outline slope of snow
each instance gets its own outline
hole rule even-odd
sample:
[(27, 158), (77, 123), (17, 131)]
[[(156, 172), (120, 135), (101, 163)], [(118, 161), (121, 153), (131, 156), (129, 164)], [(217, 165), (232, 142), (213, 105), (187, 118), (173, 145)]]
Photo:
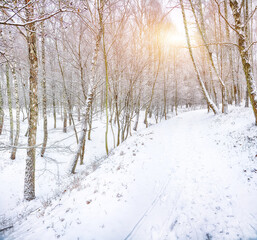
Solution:
[(127, 239), (141, 240), (188, 239), (252, 239), (257, 237), (257, 144), (257, 132), (251, 110), (242, 108), (235, 108), (227, 115), (214, 116), (206, 114), (206, 110), (199, 110), (182, 114), (169, 120), (137, 132), (119, 147), (112, 151), (109, 157), (101, 161), (99, 167), (87, 171), (82, 171), (73, 177), (60, 194), (46, 202), (24, 219), (17, 221), (13, 229), (3, 235), (7, 239), (95, 239), (104, 240)]

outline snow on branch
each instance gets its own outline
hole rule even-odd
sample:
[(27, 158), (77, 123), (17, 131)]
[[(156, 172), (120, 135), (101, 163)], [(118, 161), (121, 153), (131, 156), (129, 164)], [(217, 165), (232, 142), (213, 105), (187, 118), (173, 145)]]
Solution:
[[(42, 16), (39, 16), (33, 20), (29, 21), (26, 21), (24, 17), (19, 14), (27, 7), (35, 3), (37, 1), (29, 1), (28, 3), (23, 5), (19, 7), (12, 7), (4, 5), (0, 5), (0, 9), (7, 17), (7, 19), (3, 20), (0, 21), (0, 25), (6, 25), (20, 27), (26, 27), (27, 25), (35, 23), (44, 21), (51, 18), (60, 13), (69, 12), (76, 13), (80, 13), (88, 9), (84, 6), (83, 10), (70, 6), (65, 6), (61, 7), (61, 6), (53, 12), (52, 13), (48, 13)], [(19, 17), (21, 22), (16, 22), (13, 20), (17, 17)]]
[(0, 21), (0, 24), (3, 25), (7, 25), (20, 27), (24, 27), (30, 24), (39, 22), (49, 19), (54, 16), (58, 14), (63, 12), (67, 12), (69, 10), (63, 9), (58, 9), (57, 11), (44, 17), (40, 18), (30, 21), (23, 23), (7, 22), (13, 18), (8, 18), (8, 19), (4, 21)]
[(236, 28), (231, 25), (227, 19), (221, 12), (220, 5), (217, 0), (214, 0), (217, 5), (219, 14), (224, 20), (229, 27), (238, 34), (240, 35), (240, 34), (236, 29)]

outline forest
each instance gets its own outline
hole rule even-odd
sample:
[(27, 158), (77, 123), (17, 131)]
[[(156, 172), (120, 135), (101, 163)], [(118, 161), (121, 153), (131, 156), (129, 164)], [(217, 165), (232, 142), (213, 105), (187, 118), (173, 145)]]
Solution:
[[(237, 151), (238, 162), (251, 159), (253, 165), (248, 169), (244, 166), (240, 168), (241, 174), (251, 173), (246, 182), (253, 181), (249, 197), (249, 212), (253, 211), (254, 219), (245, 221), (253, 223), (250, 231), (228, 236), (225, 229), (219, 236), (214, 234), (217, 230), (205, 230), (195, 235), (191, 232), (184, 236), (187, 230), (168, 236), (166, 230), (145, 232), (139, 226), (147, 223), (132, 226), (136, 221), (133, 217), (129, 226), (133, 231), (125, 238), (123, 233), (96, 234), (97, 230), (91, 227), (92, 235), (78, 235), (78, 239), (131, 239), (256, 239), (251, 237), (257, 237), (257, 210), (252, 203), (257, 200), (256, 158), (257, 94), (256, 84), (257, 68), (257, 0), (251, 0), (0, 0), (0, 150), (1, 154), (0, 179), (3, 185), (0, 189), (0, 238), (7, 239), (36, 239), (34, 235), (19, 235), (19, 228), (16, 235), (16, 224), (39, 210), (42, 218), (57, 199), (65, 197), (68, 192), (78, 191), (95, 179), (105, 186), (103, 169), (105, 165), (109, 170), (126, 168), (124, 164), (112, 165), (112, 161), (124, 161), (139, 155), (140, 149), (148, 146), (144, 139), (161, 132), (158, 141), (147, 148), (153, 155), (157, 152), (167, 160), (177, 155), (182, 161), (191, 157), (199, 160), (204, 153), (195, 156), (195, 149), (207, 149), (215, 155), (218, 150), (210, 147), (215, 140), (218, 144), (224, 140), (224, 155), (212, 159), (218, 162), (228, 153), (233, 155)], [(166, 162), (158, 166), (158, 154), (154, 161), (146, 174), (154, 174), (155, 167), (159, 177), (174, 166)], [(54, 229), (55, 238), (74, 239), (76, 230), (67, 233)], [(172, 232), (180, 220), (176, 218), (170, 226), (167, 220), (164, 225)], [(187, 160), (184, 164), (196, 176), (198, 171), (194, 172), (195, 165)], [(131, 173), (136, 174), (141, 165), (135, 165)], [(140, 178), (141, 184), (157, 184)], [(222, 136), (222, 132), (231, 136), (233, 140)], [(91, 208), (92, 198), (85, 202)], [(123, 194), (117, 193), (114, 198), (122, 198)], [(247, 156), (239, 155), (247, 149)], [(107, 200), (101, 195), (101, 204)], [(115, 182), (123, 181), (113, 177)], [(162, 189), (171, 187), (170, 183)], [(157, 218), (153, 213), (152, 220)]]

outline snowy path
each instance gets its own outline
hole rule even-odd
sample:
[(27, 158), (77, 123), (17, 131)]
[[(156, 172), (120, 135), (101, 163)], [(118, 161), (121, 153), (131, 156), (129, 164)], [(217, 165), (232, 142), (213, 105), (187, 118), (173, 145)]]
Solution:
[[(151, 236), (151, 239), (209, 239), (212, 237), (215, 239), (247, 239), (250, 235), (256, 236), (257, 216), (257, 209), (256, 204), (257, 196), (256, 191), (252, 192), (241, 180), (240, 176), (241, 172), (231, 168), (228, 160), (230, 156), (227, 150), (224, 146), (217, 146), (213, 139), (215, 132), (210, 127), (209, 117), (196, 112), (186, 114), (164, 124), (168, 127), (157, 128), (160, 132), (155, 132), (154, 141), (161, 153), (165, 152), (164, 157), (172, 161), (171, 167), (175, 167), (169, 177), (168, 183), (160, 194), (157, 203), (154, 202), (155, 206), (151, 206), (150, 210), (127, 239), (143, 239), (147, 236)], [(162, 216), (162, 220), (157, 216)]]
[[(242, 176), (242, 169), (235, 163), (245, 160), (222, 144), (217, 144), (216, 138), (217, 134), (222, 135), (222, 129), (213, 120), (213, 116), (207, 115), (205, 111), (196, 111), (183, 114), (142, 131), (124, 142), (102, 165), (99, 169), (85, 178), (76, 189), (66, 193), (63, 197), (52, 202), (49, 207), (31, 216), (24, 222), (16, 226), (8, 239), (74, 239), (87, 240), (91, 239), (104, 240), (119, 240), (123, 239), (144, 240), (205, 239), (256, 239), (257, 233), (257, 196), (256, 185), (250, 185)], [(227, 140), (224, 132), (224, 142)]]

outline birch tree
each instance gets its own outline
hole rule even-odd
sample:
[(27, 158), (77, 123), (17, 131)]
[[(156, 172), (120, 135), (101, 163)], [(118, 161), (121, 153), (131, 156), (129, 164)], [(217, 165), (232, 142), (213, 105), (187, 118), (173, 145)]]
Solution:
[(17, 146), (18, 144), (20, 133), (20, 107), (19, 90), (19, 86), (16, 74), (16, 70), (14, 65), (12, 68), (12, 73), (14, 81), (14, 89), (15, 97), (16, 115), (16, 130), (14, 144), (12, 145), (14, 145), (12, 149), (11, 158), (12, 159), (14, 160), (16, 157)]
[[(24, 190), (24, 196), (25, 200), (31, 200), (35, 198), (35, 172), (36, 150), (37, 123), (38, 119), (38, 67), (37, 46), (36, 31), (36, 27), (35, 23), (31, 23), (27, 25), (27, 38), (29, 61), (30, 65), (29, 82), (30, 83), (29, 90), (29, 96), (30, 100), (29, 105), (29, 122), (28, 141), (28, 145), (26, 163), (25, 173)], [(25, 0), (26, 8), (25, 7), (26, 13), (27, 22), (33, 21), (34, 17), (34, 4), (29, 1), (31, 0)]]
[[(75, 155), (72, 160), (69, 168), (69, 172), (73, 174), (75, 173), (76, 168), (78, 160), (82, 152), (84, 144), (86, 137), (88, 125), (90, 118), (90, 111), (92, 106), (96, 91), (97, 87), (97, 83), (95, 80), (96, 63), (97, 63), (98, 56), (102, 34), (103, 29), (102, 28), (101, 24), (98, 23), (98, 31), (96, 36), (95, 47), (93, 54), (93, 56), (90, 69), (90, 79), (87, 93), (87, 97), (84, 116), (82, 123), (82, 130), (80, 135), (78, 144)], [(98, 12), (102, 19), (103, 9), (104, 5), (102, 0), (100, 4), (98, 0)]]
[(243, 21), (242, 10), (241, 5), (238, 0), (231, 0), (229, 1), (233, 16), (235, 24), (235, 27), (234, 27), (230, 25), (236, 33), (238, 44), (238, 48), (240, 55), (242, 63), (246, 81), (249, 96), (253, 111), (255, 118), (255, 125), (257, 125), (257, 94), (256, 85), (253, 74), (253, 66), (251, 60), (250, 50), (252, 46), (252, 43), (248, 43), (249, 40), (247, 35), (245, 29), (248, 25), (250, 20), (255, 12), (255, 10), (253, 11), (245, 21)]
[[(41, 42), (42, 60), (42, 79), (41, 83), (42, 87), (42, 103), (43, 121), (43, 128), (44, 130), (43, 143), (41, 151), (41, 157), (43, 157), (46, 150), (47, 142), (48, 138), (47, 119), (47, 98), (46, 79), (46, 68), (45, 49), (45, 24), (43, 20), (41, 23)], [(42, 13), (44, 16), (45, 8), (45, 0), (43, 0), (42, 3), (43, 7), (42, 5), (43, 10)]]
[(207, 103), (210, 107), (215, 115), (216, 113), (217, 115), (218, 111), (217, 107), (211, 99), (209, 93), (208, 93), (201, 77), (198, 69), (196, 64), (192, 49), (189, 34), (187, 23), (187, 19), (186, 18), (184, 5), (183, 0), (180, 0), (180, 5), (182, 13), (184, 25), (187, 42), (190, 56), (193, 64), (196, 75), (202, 90), (202, 92), (205, 98)]
[(6, 82), (7, 90), (8, 104), (9, 114), (10, 130), (10, 143), (11, 147), (13, 145), (14, 137), (14, 127), (13, 118), (12, 103), (12, 99), (10, 82), (10, 78), (9, 63), (7, 63), (6, 66)]
[(204, 19), (203, 21), (202, 5), (201, 0), (199, 0), (199, 6), (200, 18), (201, 20), (199, 21), (197, 16), (196, 13), (195, 8), (192, 2), (192, 0), (189, 0), (190, 4), (197, 26), (199, 32), (203, 41), (205, 47), (207, 51), (210, 62), (215, 74), (217, 77), (219, 81), (222, 88), (222, 112), (224, 113), (228, 113), (228, 103), (227, 92), (227, 88), (218, 71), (214, 63), (213, 57), (208, 44), (207, 40), (207, 36), (205, 28)]
[[(102, 9), (98, 9), (99, 17), (99, 23), (100, 27), (102, 30), (103, 51), (104, 56), (105, 70), (106, 88), (105, 92), (106, 92), (105, 108), (106, 110), (106, 123), (105, 140), (105, 144), (106, 154), (108, 155), (109, 150), (108, 147), (108, 128), (109, 124), (108, 107), (108, 100), (109, 84), (108, 65), (106, 48), (105, 37), (105, 30), (103, 20), (103, 9)], [(103, 8), (104, 4), (104, 0), (100, 0), (100, 2), (101, 8)]]

